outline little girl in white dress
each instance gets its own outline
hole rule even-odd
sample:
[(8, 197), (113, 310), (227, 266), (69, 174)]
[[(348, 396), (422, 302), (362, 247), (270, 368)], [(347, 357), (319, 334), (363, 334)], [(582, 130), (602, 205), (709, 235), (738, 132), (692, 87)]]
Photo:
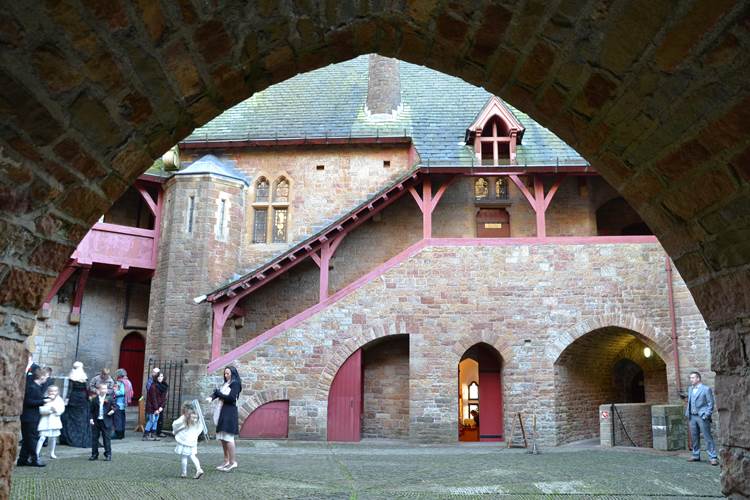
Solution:
[(36, 447), (37, 457), (41, 456), (41, 453), (45, 439), (49, 438), (50, 459), (54, 459), (58, 458), (55, 454), (57, 439), (61, 434), (62, 424), (60, 416), (65, 412), (65, 404), (63, 400), (59, 395), (59, 387), (52, 385), (46, 390), (46, 397), (51, 400), (39, 408), (41, 417), (38, 425), (38, 429), (40, 437)]

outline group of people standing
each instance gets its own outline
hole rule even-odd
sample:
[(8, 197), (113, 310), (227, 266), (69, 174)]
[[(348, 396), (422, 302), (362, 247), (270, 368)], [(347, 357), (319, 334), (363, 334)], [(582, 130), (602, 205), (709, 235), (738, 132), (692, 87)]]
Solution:
[[(116, 380), (111, 377), (108, 369), (102, 369), (100, 374), (89, 380), (82, 363), (75, 362), (67, 378), (67, 395), (57, 386), (52, 384), (50, 368), (43, 368), (33, 362), (30, 356), (26, 372), (26, 382), (21, 420), (22, 428), (22, 445), (17, 462), (17, 466), (28, 466), (45, 467), (40, 458), (46, 440), (50, 449), (50, 459), (58, 458), (55, 453), (58, 437), (63, 444), (76, 447), (92, 447), (92, 456), (98, 456), (98, 446), (100, 434), (105, 448), (105, 458), (111, 457), (110, 438), (120, 439), (124, 437), (126, 407), (133, 397), (133, 388), (125, 370), (121, 369), (116, 372)], [(94, 406), (95, 400), (103, 394), (108, 402), (106, 414), (100, 415), (99, 408)]]
[[(111, 439), (123, 439), (125, 427), (125, 410), (133, 397), (133, 387), (124, 369), (117, 370), (115, 380), (110, 375), (109, 370), (105, 368), (96, 376), (89, 380), (82, 363), (75, 362), (67, 380), (67, 395), (63, 395), (58, 387), (50, 383), (51, 369), (38, 366), (29, 359), (27, 370), (23, 409), (21, 417), (22, 439), (17, 465), (45, 467), (40, 458), (45, 441), (49, 441), (50, 457), (54, 460), (58, 436), (64, 444), (76, 447), (91, 447), (90, 460), (98, 460), (99, 454), (100, 438), (103, 444), (105, 462), (112, 459)], [(207, 401), (212, 404), (217, 439), (221, 442), (224, 456), (223, 462), (215, 468), (226, 473), (237, 468), (235, 438), (239, 433), (237, 401), (242, 390), (241, 380), (236, 367), (228, 366), (223, 373), (223, 384), (215, 389)], [(204, 474), (197, 456), (198, 439), (204, 428), (192, 403), (183, 403), (180, 417), (171, 424), (176, 444), (175, 452), (181, 459), (181, 477), (186, 478), (188, 459), (196, 467), (195, 480)], [(145, 428), (142, 440), (158, 441), (169, 394), (169, 387), (160, 369), (155, 367), (146, 383)]]

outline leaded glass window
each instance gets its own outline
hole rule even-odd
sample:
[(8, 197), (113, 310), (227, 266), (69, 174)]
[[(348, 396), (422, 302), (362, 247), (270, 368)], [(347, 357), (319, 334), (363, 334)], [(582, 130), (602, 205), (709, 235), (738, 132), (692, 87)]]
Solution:
[(262, 177), (256, 182), (255, 201), (258, 202), (269, 202), (269, 183), (267, 179)]
[(475, 182), (474, 190), (476, 199), (483, 199), (488, 197), (489, 193), (489, 188), (487, 180), (483, 178), (478, 178)]
[(268, 210), (264, 208), (256, 208), (254, 211), (253, 242), (254, 243), (267, 243), (267, 230)]
[(288, 214), (288, 210), (285, 208), (274, 208), (273, 234), (272, 239), (274, 243), (281, 243), (286, 242), (287, 238)]
[(275, 184), (273, 200), (275, 202), (289, 202), (289, 184), (288, 180), (282, 177)]

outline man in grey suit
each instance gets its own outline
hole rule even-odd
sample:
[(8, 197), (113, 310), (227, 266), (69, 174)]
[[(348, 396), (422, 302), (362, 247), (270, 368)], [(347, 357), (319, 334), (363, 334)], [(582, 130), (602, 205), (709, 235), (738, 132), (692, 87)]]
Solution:
[(691, 386), (688, 391), (688, 403), (685, 414), (688, 418), (692, 445), (692, 457), (687, 461), (694, 462), (700, 462), (700, 434), (702, 433), (706, 440), (706, 446), (707, 452), (711, 465), (718, 465), (717, 456), (714, 441), (711, 432), (711, 420), (714, 407), (714, 399), (711, 388), (701, 383), (701, 375), (697, 372), (690, 372), (690, 378)]

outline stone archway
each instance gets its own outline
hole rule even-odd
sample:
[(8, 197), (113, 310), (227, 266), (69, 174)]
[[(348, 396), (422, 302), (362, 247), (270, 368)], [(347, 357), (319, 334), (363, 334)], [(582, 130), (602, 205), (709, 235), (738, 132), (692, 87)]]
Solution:
[[(750, 448), (749, 361), (750, 271), (747, 206), (750, 195), (750, 89), (748, 79), (747, 5), (742, 2), (637, 2), (606, 4), (590, 2), (504, 5), (409, 1), (399, 7), (343, 2), (281, 4), (277, 2), (103, 2), (84, 8), (53, 1), (5, 5), (0, 26), (0, 79), (3, 122), (0, 134), (0, 311), (2, 366), (2, 416), (12, 417), (20, 413), (20, 402), (14, 398), (25, 362), (22, 342), (33, 330), (35, 313), (47, 288), (90, 226), (154, 159), (195, 128), (255, 92), (293, 75), (372, 51), (441, 70), (487, 88), (542, 123), (582, 153), (652, 228), (682, 274), (711, 330), (721, 428), (724, 492), (750, 495)], [(12, 451), (18, 423), (7, 417), (0, 428), (0, 436)], [(8, 470), (3, 470), (0, 494), (7, 493)]]

